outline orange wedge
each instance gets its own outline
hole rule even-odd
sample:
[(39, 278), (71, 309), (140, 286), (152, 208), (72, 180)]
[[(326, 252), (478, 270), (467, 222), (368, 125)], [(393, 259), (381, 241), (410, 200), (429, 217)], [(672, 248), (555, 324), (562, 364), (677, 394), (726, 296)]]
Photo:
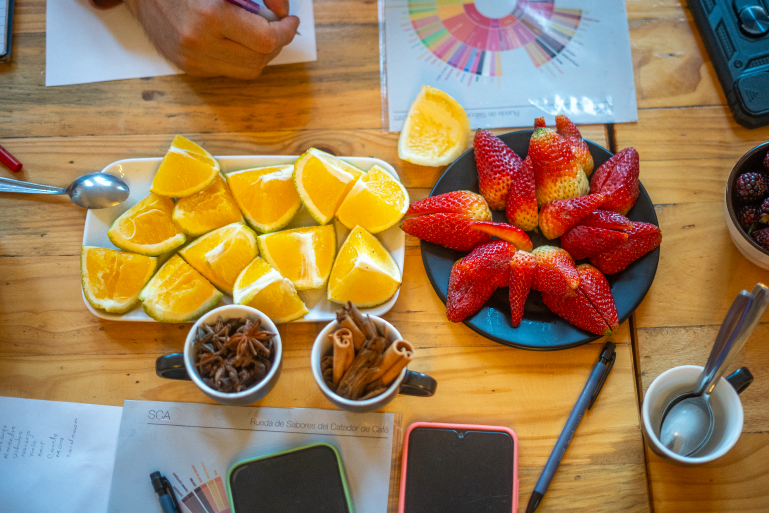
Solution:
[(111, 313), (124, 313), (132, 309), (139, 301), (139, 293), (152, 276), (157, 267), (157, 258), (91, 246), (81, 246), (81, 282), (84, 295), (89, 303), (95, 308), (104, 310)]
[(405, 214), (409, 206), (409, 196), (403, 184), (382, 168), (374, 165), (365, 175), (361, 176), (349, 192), (337, 211), (337, 219), (349, 229), (353, 229), (357, 224), (371, 233), (378, 233), (395, 225)]
[(326, 283), (333, 263), (337, 245), (335, 228), (332, 224), (281, 231), (258, 236), (257, 240), (260, 252), (264, 259), (282, 275), (290, 280), (298, 290), (322, 288)]
[(285, 278), (262, 258), (258, 256), (245, 268), (236, 281), (233, 294), (235, 303), (250, 306), (264, 313), (276, 324), (293, 321), (306, 315), (309, 311), (297, 293), (295, 288), (291, 281)]
[(215, 229), (230, 224), (244, 221), (241, 213), (228, 186), (221, 176), (217, 176), (212, 184), (202, 191), (192, 195), (179, 199), (174, 206), (172, 213), (173, 220), (184, 233), (192, 237), (196, 237)]
[(232, 294), (235, 281), (241, 272), (258, 254), (256, 239), (256, 234), (243, 223), (234, 223), (205, 234), (181, 249), (179, 253), (187, 262), (220, 290), (228, 294)]
[(284, 228), (291, 220), (302, 205), (292, 180), (293, 170), (293, 165), (271, 166), (232, 172), (226, 175), (235, 200), (245, 216), (249, 224), (257, 230), (264, 233), (270, 233)]
[(328, 223), (334, 216), (340, 204), (352, 187), (356, 179), (363, 174), (361, 170), (350, 164), (329, 154), (313, 148), (311, 148), (298, 158), (294, 165), (293, 181), (301, 201), (315, 220), (322, 225)]
[(177, 134), (163, 159), (151, 185), (151, 191), (162, 196), (179, 198), (186, 197), (201, 191), (210, 185), (219, 173), (220, 167), (215, 158), (205, 150), (196, 144)]
[(174, 255), (167, 261), (143, 289), (139, 296), (143, 303), (143, 310), (152, 318), (161, 322), (185, 322), (195, 319), (215, 306), (223, 295), (213, 285), (178, 255)]
[(148, 256), (156, 256), (170, 251), (185, 243), (186, 237), (173, 222), (171, 214), (174, 206), (173, 201), (169, 198), (151, 193), (114, 221), (107, 234), (111, 242), (117, 247), (126, 251)]

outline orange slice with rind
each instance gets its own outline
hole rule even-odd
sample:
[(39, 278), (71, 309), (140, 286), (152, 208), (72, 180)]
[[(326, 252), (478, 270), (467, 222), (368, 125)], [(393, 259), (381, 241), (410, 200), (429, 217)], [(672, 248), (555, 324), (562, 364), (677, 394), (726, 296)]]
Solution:
[(173, 200), (151, 193), (115, 220), (107, 232), (110, 241), (117, 247), (125, 251), (147, 256), (157, 256), (170, 251), (184, 244), (186, 237), (172, 221)]
[(362, 170), (332, 155), (314, 148), (310, 149), (298, 158), (294, 165), (293, 181), (302, 203), (314, 219), (321, 225), (328, 223), (334, 216), (339, 206), (359, 176), (363, 174)]
[(350, 301), (358, 307), (374, 307), (386, 302), (396, 293), (402, 281), (401, 272), (393, 258), (376, 237), (357, 225), (350, 233), (340, 249), (331, 272), (328, 285), (327, 297), (329, 301), (344, 304)]
[(250, 306), (260, 311), (266, 315), (276, 324), (289, 322), (305, 316), (309, 311), (299, 296), (292, 282), (284, 277), (261, 257), (257, 257), (240, 273), (235, 284), (233, 297), (235, 303)]
[(179, 251), (179, 255), (223, 293), (232, 295), (235, 281), (241, 272), (258, 254), (256, 239), (256, 234), (243, 223), (234, 223), (212, 231), (194, 240)]
[(172, 219), (185, 234), (192, 237), (196, 237), (215, 229), (234, 223), (243, 221), (243, 217), (228, 186), (219, 174), (207, 188), (195, 194), (180, 199), (175, 203), (172, 213)]
[(398, 146), (398, 154), (401, 159), (418, 165), (438, 167), (450, 164), (464, 152), (470, 136), (470, 125), (468, 116), (462, 106), (453, 97), (438, 89), (424, 85), (411, 105), (399, 137)]
[(409, 205), (409, 196), (403, 184), (380, 166), (374, 166), (366, 174), (361, 176), (354, 185), (340, 206), (336, 214), (339, 221), (349, 229), (359, 225), (372, 234), (378, 233), (395, 225), (407, 212)]
[(145, 286), (139, 296), (143, 303), (143, 309), (148, 316), (160, 322), (187, 322), (195, 319), (216, 306), (223, 294), (218, 290), (204, 277), (178, 255), (174, 255), (167, 261)]
[(111, 313), (125, 313), (134, 308), (139, 302), (139, 295), (142, 289), (153, 275), (157, 267), (157, 258), (92, 246), (81, 246), (81, 283), (84, 295), (89, 304), (95, 308)]
[(268, 233), (280, 230), (288, 224), (302, 205), (293, 182), (294, 165), (281, 165), (242, 170), (228, 173), (226, 177), (235, 200), (247, 221), (253, 228), (263, 233)]
[(335, 226), (331, 225), (300, 228), (261, 235), (257, 239), (260, 252), (262, 257), (283, 276), (289, 279), (294, 285), (297, 290), (317, 289), (325, 286), (333, 264), (337, 245)]
[(205, 189), (214, 181), (220, 170), (220, 165), (212, 155), (198, 145), (180, 135), (176, 135), (168, 151), (164, 157), (153, 179), (150, 190), (162, 196), (180, 198), (192, 195)]

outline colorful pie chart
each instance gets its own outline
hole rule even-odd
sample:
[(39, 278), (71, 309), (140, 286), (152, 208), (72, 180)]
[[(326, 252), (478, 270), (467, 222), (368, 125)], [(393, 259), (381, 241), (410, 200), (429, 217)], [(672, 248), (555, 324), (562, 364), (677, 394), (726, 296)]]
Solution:
[(495, 77), (502, 76), (501, 52), (524, 48), (535, 67), (542, 66), (561, 53), (574, 36), (582, 18), (582, 10), (555, 7), (555, 0), (409, 0), (408, 8), (411, 24), (420, 40), (431, 53), (450, 66), (473, 75)]

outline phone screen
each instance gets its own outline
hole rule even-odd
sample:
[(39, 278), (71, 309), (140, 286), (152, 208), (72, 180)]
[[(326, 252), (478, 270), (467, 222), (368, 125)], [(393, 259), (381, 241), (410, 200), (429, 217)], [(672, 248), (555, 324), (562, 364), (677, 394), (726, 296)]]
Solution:
[(410, 432), (408, 442), (404, 509), (404, 513), (511, 513), (513, 506), (513, 498), (515, 447), (514, 441), (508, 432), (465, 429), (418, 427)]
[(249, 461), (237, 465), (230, 474), (230, 487), (235, 513), (350, 513), (342, 474), (337, 454), (332, 448), (326, 445), (316, 445), (298, 450)]

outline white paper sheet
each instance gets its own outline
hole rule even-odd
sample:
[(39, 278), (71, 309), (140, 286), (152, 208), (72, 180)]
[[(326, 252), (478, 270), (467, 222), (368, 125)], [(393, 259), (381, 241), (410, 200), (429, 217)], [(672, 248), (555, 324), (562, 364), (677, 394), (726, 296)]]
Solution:
[(120, 407), (0, 397), (0, 512), (104, 513), (107, 506), (122, 408)]
[(434, 86), (453, 96), (467, 111), (472, 128), (532, 127), (536, 117), (545, 115), (547, 124), (552, 125), (556, 114), (566, 114), (576, 123), (632, 122), (637, 120), (637, 113), (627, 18), (624, 0), (540, 0), (536, 2), (522, 2), (514, 0), (382, 0), (384, 8), (384, 33), (386, 90), (390, 131), (400, 131), (408, 109), (423, 84)]
[[(231, 466), (243, 459), (262, 456), (314, 443), (328, 443), (334, 445), (341, 455), (356, 513), (387, 513), (393, 438), (393, 414), (356, 414), (333, 410), (235, 407), (179, 403), (125, 401), (108, 508), (109, 513), (144, 513), (158, 510), (158, 499), (152, 488), (149, 475), (158, 470), (170, 480), (184, 513), (206, 512), (223, 513), (229, 510), (226, 494), (226, 474)], [(207, 498), (209, 508), (202, 503), (201, 496)]]
[[(46, 86), (54, 86), (176, 74), (183, 73), (156, 50), (139, 23), (124, 4), (111, 9), (99, 10), (92, 7), (87, 0), (48, 0), (46, 16)], [(299, 34), (269, 65), (315, 61), (317, 58), (314, 19), (312, 0), (291, 0), (290, 12), (300, 18)], [(243, 16), (255, 15), (243, 10)]]

